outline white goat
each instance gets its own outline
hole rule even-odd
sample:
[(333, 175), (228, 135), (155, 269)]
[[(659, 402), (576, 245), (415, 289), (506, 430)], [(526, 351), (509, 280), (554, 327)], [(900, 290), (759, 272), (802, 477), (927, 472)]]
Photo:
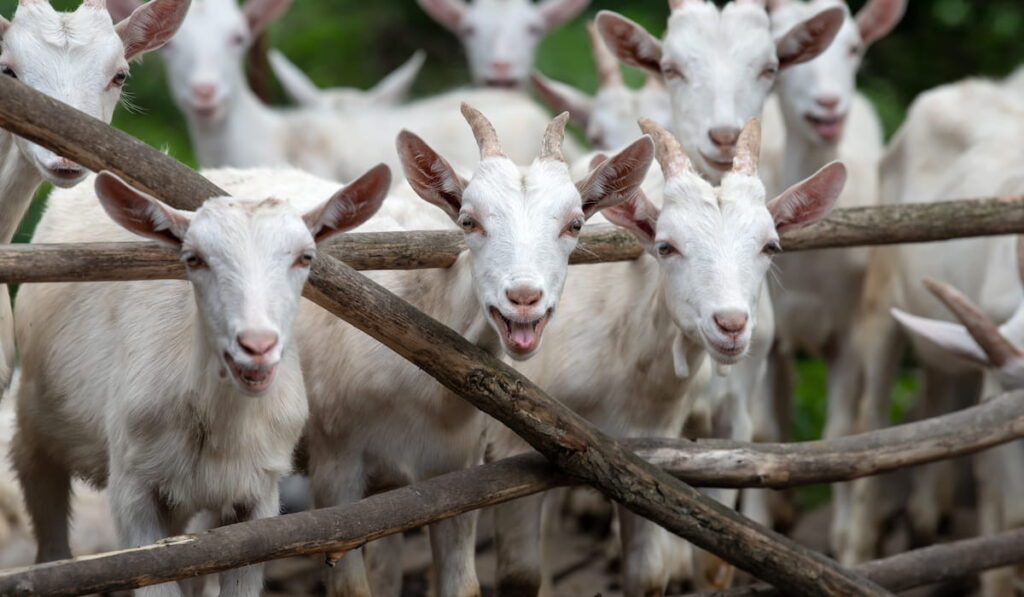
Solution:
[[(772, 27), (780, 35), (819, 12), (838, 8), (844, 12), (844, 23), (832, 44), (816, 59), (780, 72), (777, 84), (778, 104), (768, 104), (765, 118), (781, 119), (785, 127), (785, 139), (772, 139), (781, 151), (776, 179), (765, 183), (775, 193), (802, 179), (828, 163), (840, 158), (850, 171), (850, 179), (839, 201), (845, 208), (878, 205), (878, 167), (884, 144), (881, 122), (870, 102), (856, 91), (856, 75), (867, 47), (893, 29), (905, 11), (905, 0), (872, 0), (854, 17), (842, 0), (773, 0)], [(776, 326), (776, 341), (771, 362), (776, 370), (768, 377), (778, 383), (769, 398), (757, 401), (759, 441), (781, 440), (771, 407), (777, 404), (775, 412), (788, 412), (792, 407), (792, 368), (796, 352), (802, 350), (825, 356), (828, 376), (828, 421), (824, 437), (832, 438), (852, 433), (858, 401), (861, 366), (853, 344), (854, 320), (868, 262), (868, 248), (804, 252), (779, 257), (778, 287), (773, 294)], [(839, 484), (834, 487), (835, 524), (831, 534), (834, 554), (844, 551), (843, 528), (848, 522), (849, 484)]]
[(839, 7), (824, 11), (797, 25), (775, 42), (763, 0), (736, 0), (719, 9), (714, 3), (701, 0), (669, 0), (672, 10), (663, 42), (654, 37), (641, 26), (614, 12), (602, 11), (597, 18), (597, 26), (608, 46), (625, 63), (648, 71), (662, 78), (669, 91), (673, 112), (674, 131), (697, 169), (716, 185), (730, 168), (741, 126), (750, 118), (759, 117), (779, 71), (814, 58), (827, 48), (842, 25), (845, 15)]
[(640, 132), (636, 124), (639, 118), (647, 118), (665, 127), (671, 126), (672, 113), (667, 91), (655, 75), (648, 73), (643, 87), (638, 90), (630, 89), (624, 82), (617, 58), (609, 50), (591, 22), (587, 26), (598, 75), (599, 89), (593, 97), (564, 83), (553, 81), (536, 72), (531, 77), (534, 86), (541, 98), (558, 112), (568, 111), (575, 123), (585, 130), (588, 139), (594, 148), (600, 150), (616, 149), (624, 146)]
[[(906, 122), (896, 134), (880, 165), (882, 204), (904, 204), (1019, 193), (1024, 186), (1024, 172), (1017, 157), (1024, 149), (1024, 102), (1012, 78), (1007, 83), (973, 79), (937, 88), (920, 96), (910, 108)], [(1022, 301), (1021, 288), (1014, 276), (1014, 239), (1010, 237), (988, 237), (879, 248), (872, 254), (856, 337), (865, 369), (863, 402), (859, 406), (858, 432), (887, 425), (889, 397), (903, 343), (888, 312), (891, 305), (918, 317), (949, 319), (949, 313), (919, 284), (922, 277), (947, 280), (962, 290), (993, 320), (1005, 321)], [(924, 374), (918, 414), (926, 416), (947, 412), (962, 402), (976, 398), (981, 388), (977, 368), (951, 357), (944, 349), (915, 336), (913, 344)], [(906, 509), (915, 539), (929, 542), (937, 533), (940, 519), (952, 511), (954, 486), (949, 463), (930, 465), (915, 471), (912, 492)], [(881, 535), (881, 479), (863, 479), (853, 484), (843, 560), (847, 562), (871, 559)]]
[(472, 77), (477, 84), (494, 87), (517, 88), (525, 85), (534, 65), (537, 48), (545, 34), (575, 17), (589, 4), (591, 0), (543, 0), (536, 4), (531, 0), (475, 0), (470, 4), (462, 0), (416, 0), (431, 17), (457, 35), (464, 45)]
[[(585, 220), (604, 207), (624, 201), (639, 187), (654, 155), (650, 139), (640, 139), (575, 185), (559, 149), (568, 115), (564, 114), (549, 125), (540, 157), (523, 173), (503, 152), (494, 129), (480, 112), (466, 106), (463, 110), (479, 142), (481, 159), (470, 181), (462, 180), (449, 163), (417, 136), (403, 131), (397, 144), (409, 184), (420, 197), (440, 208), (464, 233), (469, 248), (449, 270), (374, 272), (374, 279), (476, 343), (521, 360), (537, 352), (543, 333), (554, 315), (577, 236)], [(481, 456), (485, 416), (437, 384), (422, 371), (358, 331), (313, 307), (302, 310), (295, 326), (308, 382), (311, 416), (307, 432), (310, 477), (317, 508), (356, 500), (370, 494), (476, 464)], [(451, 596), (480, 594), (474, 564), (474, 517), (470, 515), (439, 522), (430, 528), (437, 594)], [(401, 573), (396, 555), (385, 559), (384, 588), (371, 593), (361, 552), (346, 553), (329, 573), (328, 591), (333, 595), (391, 594), (399, 588)], [(408, 215), (396, 217), (405, 228), (436, 228), (436, 217), (425, 217), (410, 206)]]
[[(539, 358), (518, 365), (522, 372), (555, 397), (614, 436), (677, 436), (700, 385), (695, 379), (706, 356), (723, 365), (740, 362), (749, 349), (765, 275), (778, 249), (778, 231), (810, 224), (826, 214), (842, 187), (846, 172), (840, 164), (833, 164), (766, 205), (764, 188), (756, 173), (759, 126), (755, 120), (746, 126), (737, 144), (736, 168), (715, 188), (697, 173), (672, 135), (648, 120), (640, 125), (656, 139), (657, 155), (665, 178), (663, 206), (659, 209), (642, 194), (603, 212), (607, 219), (632, 231), (647, 250), (636, 262), (601, 264), (572, 270), (567, 281), (563, 312), (548, 330), (548, 346)], [(499, 592), (530, 595), (540, 589), (540, 495), (496, 507)], [(625, 595), (663, 595), (667, 574), (661, 549), (664, 533), (659, 527), (620, 508)], [(505, 429), (494, 426), (492, 449), (495, 459), (524, 450), (522, 441)]]
[[(903, 327), (953, 355), (987, 370), (983, 398), (1005, 391), (1024, 389), (1024, 328), (1024, 302), (1003, 325), (997, 327), (970, 299), (948, 285), (926, 279), (925, 284), (957, 317), (964, 325), (919, 317), (894, 309), (893, 314)], [(1024, 490), (1024, 478), (1020, 465), (1024, 458), (1024, 443), (1018, 441), (980, 453), (974, 457), (975, 477), (978, 493), (979, 526), (982, 536), (1024, 526), (1024, 511), (1018, 498)], [(982, 579), (983, 594), (992, 597), (1013, 594), (1019, 582), (1013, 567), (983, 572)], [(1018, 279), (1024, 284), (1024, 239), (1017, 238)]]
[[(115, 27), (105, 9), (103, 0), (88, 0), (72, 13), (56, 12), (46, 0), (20, 0), (12, 21), (0, 16), (0, 73), (20, 80), (31, 87), (99, 119), (110, 122), (128, 76), (130, 61), (163, 44), (175, 31), (184, 17), (189, 0), (156, 0)], [(81, 181), (87, 174), (80, 166), (46, 149), (4, 130), (0, 130), (0, 199), (0, 243), (10, 243), (36, 191), (45, 178), (58, 187), (70, 187)], [(10, 379), (15, 356), (13, 324), (6, 286), (0, 286), (0, 386), (6, 387)]]
[[(506, 140), (506, 153), (524, 162), (533, 158), (543, 129), (550, 117), (522, 93), (504, 90), (459, 90), (402, 106), (347, 114), (319, 109), (277, 110), (263, 104), (247, 85), (242, 59), (253, 39), (288, 8), (292, 0), (247, 0), (241, 7), (233, 0), (195, 0), (183, 25), (162, 53), (167, 67), (169, 85), (177, 105), (185, 115), (199, 162), (205, 167), (233, 166), (242, 167), (293, 165), (323, 176), (349, 181), (375, 163), (385, 163), (398, 173), (400, 166), (390, 140), (405, 127), (417, 132), (445, 151), (453, 163), (470, 167), (479, 159), (470, 133), (457, 123), (458, 108), (464, 99), (492, 114)], [(139, 0), (110, 0), (110, 10), (118, 17)], [(571, 159), (580, 153), (571, 142), (565, 150)]]
[(356, 113), (360, 110), (373, 110), (383, 107), (394, 107), (405, 101), (426, 59), (426, 53), (422, 50), (418, 50), (401, 66), (386, 76), (373, 87), (367, 90), (347, 87), (339, 87), (322, 90), (297, 66), (278, 50), (269, 50), (268, 57), (270, 65), (285, 91), (292, 100), (301, 106), (312, 108), (317, 107), (347, 113)]
[[(212, 181), (242, 197), (299, 196), (309, 211), (303, 215), (281, 199), (211, 198), (195, 214), (174, 210), (103, 172), (96, 178), (94, 194), (86, 186), (53, 194), (35, 236), (35, 242), (129, 241), (144, 236), (176, 249), (188, 270), (188, 281), (32, 285), (23, 289), (17, 304), (17, 328), (23, 363), (13, 458), (39, 543), (38, 562), (70, 557), (67, 536), (69, 486), (72, 475), (107, 487), (119, 538), (125, 548), (145, 545), (181, 532), (192, 516), (205, 510), (222, 525), (278, 514), (278, 478), (291, 469), (291, 458), (308, 413), (297, 349), (292, 348), (292, 323), (317, 242), (361, 223), (377, 210), (390, 184), (390, 173), (381, 165), (315, 207), (309, 198), (329, 196), (338, 186), (295, 171), (211, 171)], [(221, 576), (221, 595), (258, 595), (262, 582), (260, 566), (229, 571)], [(139, 591), (146, 595), (180, 595), (177, 585), (167, 584)]]

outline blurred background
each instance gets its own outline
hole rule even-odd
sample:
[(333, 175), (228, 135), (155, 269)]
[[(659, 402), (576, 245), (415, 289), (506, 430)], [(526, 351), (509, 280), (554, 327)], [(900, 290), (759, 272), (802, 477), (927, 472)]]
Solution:
[[(413, 97), (423, 97), (471, 82), (462, 48), (454, 36), (427, 16), (413, 0), (296, 0), (284, 18), (271, 28), (264, 45), (280, 49), (322, 87), (343, 86), (369, 87), (406, 60), (417, 48), (426, 50), (428, 59), (413, 89)], [(972, 75), (1001, 77), (1015, 68), (1024, 53), (1024, 3), (1019, 0), (912, 0), (898, 29), (870, 49), (861, 76), (861, 89), (876, 103), (889, 135), (900, 125), (908, 105), (919, 92)], [(133, 109), (120, 108), (113, 124), (195, 167), (184, 119), (176, 109), (165, 84), (162, 61), (156, 52), (134, 66), (124, 95)], [(646, 26), (653, 34), (662, 34), (668, 13), (667, 0), (595, 0), (579, 19), (547, 36), (538, 53), (538, 69), (548, 76), (593, 93), (597, 83), (584, 24), (603, 8), (618, 11)], [(819, 439), (825, 413), (824, 367), (816, 360), (804, 359), (800, 367), (794, 439)], [(902, 377), (893, 400), (893, 420), (902, 419), (917, 383), (909, 372)], [(49, 189), (45, 187), (15, 240), (27, 243)], [(272, 79), (264, 92), (271, 104), (285, 105), (284, 95)], [(827, 498), (827, 488), (816, 488), (803, 492), (804, 501), (814, 503)], [(0, 14), (11, 18), (17, 0), (0, 0)], [(51, 0), (57, 9), (72, 10), (80, 0)], [(638, 85), (643, 77), (634, 70), (628, 79)], [(865, 0), (849, 0), (855, 12)], [(256, 79), (270, 76), (257, 67)]]

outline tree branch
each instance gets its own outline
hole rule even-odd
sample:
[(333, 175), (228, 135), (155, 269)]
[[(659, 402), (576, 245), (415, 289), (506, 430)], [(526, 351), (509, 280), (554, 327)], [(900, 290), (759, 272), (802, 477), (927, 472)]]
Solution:
[[(500, 361), (344, 264), (329, 257), (321, 257), (312, 264), (306, 296), (411, 361), (479, 409), (501, 421), (567, 473), (594, 486), (610, 498), (752, 574), (797, 595), (888, 595), (877, 585), (840, 567), (836, 562), (748, 520), (640, 459)], [(178, 208), (195, 208), (207, 198), (226, 194), (183, 165), (123, 133), (7, 77), (0, 77), (0, 125), (92, 170), (110, 170), (137, 187)], [(266, 538), (247, 534), (238, 545), (258, 544)]]
[[(572, 483), (534, 453), (444, 475), (422, 483), (378, 495), (357, 503), (288, 516), (286, 525), (254, 521), (156, 545), (0, 573), (0, 594), (51, 594), (62, 595), (132, 589), (148, 584), (200, 575), (277, 558), (355, 548), (371, 540), (470, 511)], [(1024, 392), (999, 396), (979, 406), (937, 418), (834, 440), (796, 444), (748, 444), (722, 441), (632, 440), (626, 443), (647, 460), (665, 465), (671, 473), (696, 486), (787, 488), (803, 484), (842, 481), (903, 467), (973, 453), (1000, 443), (1024, 437)], [(260, 537), (239, 551), (237, 545), (244, 537)], [(777, 468), (780, 462), (792, 462), (786, 469)]]

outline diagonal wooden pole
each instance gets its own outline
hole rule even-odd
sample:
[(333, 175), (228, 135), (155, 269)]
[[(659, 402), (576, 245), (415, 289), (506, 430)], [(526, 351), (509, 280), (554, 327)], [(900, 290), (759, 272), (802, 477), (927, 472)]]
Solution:
[[(744, 518), (639, 458), (560, 403), (552, 399), (513, 369), (341, 262), (324, 255), (313, 263), (305, 296), (339, 316), (423, 369), (452, 391), (512, 429), (567, 474), (589, 484), (634, 511), (754, 575), (795, 595), (888, 595), (880, 586), (839, 566), (836, 562)], [(187, 167), (127, 135), (7, 77), (0, 77), (0, 126), (71, 159), (92, 170), (108, 170), (175, 207), (193, 209), (210, 197), (226, 193)]]

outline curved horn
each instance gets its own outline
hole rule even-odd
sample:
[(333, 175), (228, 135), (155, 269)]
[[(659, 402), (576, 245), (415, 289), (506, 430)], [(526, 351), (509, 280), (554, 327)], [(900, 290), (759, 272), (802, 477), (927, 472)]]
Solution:
[(761, 141), (761, 123), (759, 118), (751, 118), (744, 126), (738, 140), (733, 165), (733, 172), (745, 175), (755, 176), (758, 170)]
[(929, 290), (946, 305), (948, 309), (954, 313), (995, 366), (1001, 367), (1014, 358), (1019, 359), (1023, 356), (1021, 351), (1002, 335), (998, 328), (970, 299), (954, 288), (948, 285), (926, 277), (924, 283)]
[(556, 117), (552, 121), (548, 126), (545, 131), (542, 143), (542, 151), (540, 157), (541, 160), (552, 160), (566, 162), (561, 150), (564, 140), (566, 123), (569, 121), (569, 112), (563, 112)]
[(687, 171), (693, 171), (689, 160), (678, 141), (671, 133), (655, 122), (646, 118), (642, 118), (637, 122), (643, 132), (651, 136), (655, 143), (655, 154), (666, 179), (680, 175)]
[(591, 42), (593, 56), (597, 69), (599, 84), (601, 88), (624, 85), (623, 78), (617, 58), (610, 50), (597, 30), (594, 21), (589, 21), (586, 26)]
[(472, 130), (480, 150), (481, 159), (492, 157), (506, 157), (503, 151), (495, 129), (489, 120), (480, 112), (466, 103), (462, 103), (461, 108), (462, 113)]

